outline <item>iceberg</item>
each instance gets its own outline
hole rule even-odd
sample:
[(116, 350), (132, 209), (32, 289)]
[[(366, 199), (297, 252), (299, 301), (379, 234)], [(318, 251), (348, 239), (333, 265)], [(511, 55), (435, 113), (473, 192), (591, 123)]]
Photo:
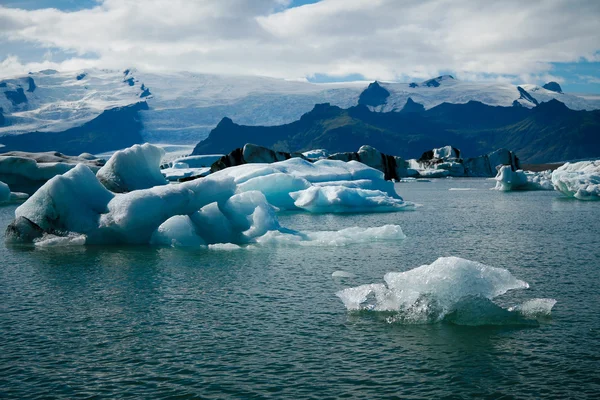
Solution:
[(513, 308), (505, 309), (495, 304), (492, 300), (510, 290), (529, 288), (527, 283), (516, 278), (506, 269), (490, 267), (480, 263), (456, 257), (442, 257), (430, 264), (403, 272), (389, 272), (384, 277), (385, 283), (377, 283), (347, 288), (336, 293), (349, 311), (374, 311), (391, 313), (388, 322), (413, 323), (434, 323), (442, 321), (466, 325), (537, 324), (531, 317), (542, 314), (548, 316), (555, 303), (553, 299), (531, 301)]
[(372, 212), (391, 212), (415, 207), (410, 203), (406, 203), (401, 199), (390, 197), (388, 194), (378, 190), (371, 190), (348, 187), (339, 185), (341, 186), (328, 186), (322, 187), (314, 186), (307, 189), (295, 192), (289, 194), (294, 200), (294, 205), (299, 208), (314, 213), (349, 213)]
[(83, 154), (77, 157), (64, 155), (57, 152), (32, 153), (26, 152), (14, 151), (0, 154), (0, 179), (16, 191), (21, 192), (33, 193), (47, 181), (53, 177), (64, 173), (75, 167), (78, 163), (83, 163), (87, 165), (94, 171), (98, 171), (105, 161), (88, 154)]
[(7, 228), (7, 241), (31, 242), (37, 238), (28, 232), (37, 233), (38, 229), (46, 233), (62, 236), (72, 233), (85, 235), (87, 244), (113, 243), (134, 244), (149, 243), (153, 234), (163, 222), (176, 215), (190, 215), (209, 203), (226, 201), (234, 194), (235, 186), (231, 179), (215, 180), (197, 180), (178, 185), (161, 186), (120, 194), (113, 193), (106, 189), (87, 166), (80, 164), (63, 175), (57, 176), (50, 180), (15, 211), (15, 221)]
[(118, 193), (123, 193), (141, 189), (145, 189), (160, 185), (164, 185), (168, 183), (159, 170), (162, 157), (165, 155), (165, 150), (159, 147), (147, 143), (142, 145), (135, 145), (129, 148), (115, 152), (108, 161), (96, 174), (100, 182), (107, 188), (113, 192)]
[(514, 171), (507, 165), (499, 168), (498, 173), (495, 178), (496, 182), (495, 190), (505, 191), (522, 190), (553, 190), (551, 179), (551, 171), (533, 172), (520, 170)]
[(247, 164), (227, 168), (209, 175), (206, 179), (220, 179), (225, 176), (233, 178), (237, 186), (237, 193), (257, 190), (263, 193), (271, 204), (282, 210), (303, 210), (320, 213), (327, 212), (378, 212), (408, 210), (414, 205), (405, 201), (396, 193), (393, 182), (385, 180), (383, 172), (356, 161), (320, 160), (313, 163), (299, 158), (293, 158), (283, 161), (267, 164)]
[(7, 184), (1, 181), (0, 182), (0, 205), (5, 204), (18, 202), (26, 200), (29, 196), (27, 193), (12, 192)]
[[(358, 162), (323, 160), (313, 163), (297, 158), (270, 164), (247, 164), (222, 170), (203, 178), (166, 186), (164, 179), (155, 179), (162, 150), (150, 145), (136, 146), (115, 154), (106, 164), (106, 169), (96, 174), (83, 163), (63, 174), (52, 178), (15, 211), (15, 220), (7, 229), (7, 242), (37, 242), (53, 237), (78, 237), (72, 243), (81, 243), (83, 237), (86, 244), (149, 244), (184, 246), (200, 246), (222, 243), (244, 244), (258, 242), (297, 241), (322, 242), (323, 238), (316, 234), (307, 234), (286, 229), (279, 225), (276, 213), (280, 209), (305, 210), (312, 212), (365, 212), (398, 211), (412, 208), (412, 203), (404, 202), (395, 191), (392, 182), (383, 180), (383, 173)], [(402, 237), (400, 227), (385, 228), (383, 233), (371, 231), (325, 233), (342, 241), (358, 241), (361, 234), (375, 240), (380, 235), (397, 239)], [(278, 239), (267, 237), (274, 232)], [(137, 160), (141, 163), (132, 167)]]
[(553, 171), (551, 178), (554, 189), (568, 196), (581, 200), (600, 200), (600, 160), (594, 161), (585, 161), (574, 163), (567, 163)]
[(314, 149), (302, 153), (302, 155), (308, 159), (312, 160), (325, 159), (330, 156), (330, 152), (325, 149)]

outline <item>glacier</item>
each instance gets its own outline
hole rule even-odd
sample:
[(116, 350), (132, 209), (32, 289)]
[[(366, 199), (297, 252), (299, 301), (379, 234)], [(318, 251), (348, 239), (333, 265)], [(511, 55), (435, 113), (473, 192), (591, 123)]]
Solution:
[(536, 318), (548, 317), (555, 303), (554, 299), (535, 299), (514, 307), (506, 309), (494, 303), (493, 299), (511, 290), (530, 288), (527, 283), (516, 278), (506, 269), (491, 267), (477, 262), (455, 257), (441, 257), (429, 265), (425, 265), (403, 272), (390, 272), (384, 275), (384, 283), (376, 283), (346, 288), (336, 293), (348, 311), (369, 311), (384, 312), (388, 314), (386, 321), (392, 323), (420, 324), (425, 323), (447, 322), (463, 325), (509, 325), (516, 324), (533, 325), (537, 324)]
[(567, 163), (553, 171), (551, 178), (554, 189), (568, 196), (581, 200), (600, 200), (600, 160), (594, 161), (584, 161), (573, 163)]
[[(315, 104), (326, 102), (344, 108), (355, 106), (363, 92), (372, 82), (314, 83), (262, 77), (203, 74), (185, 72), (151, 73), (131, 68), (124, 71), (92, 69), (62, 72), (47, 70), (1, 80), (6, 86), (1, 89), (0, 104), (8, 123), (0, 127), (0, 136), (32, 132), (58, 132), (82, 125), (92, 120), (108, 109), (128, 106), (144, 100), (150, 108), (141, 112), (143, 140), (158, 143), (195, 143), (207, 136), (225, 115), (244, 125), (278, 125), (295, 121), (312, 109)], [(535, 85), (514, 85), (506, 83), (461, 81), (449, 76), (442, 76), (425, 82), (411, 83), (377, 82), (390, 94), (383, 105), (369, 107), (375, 111), (401, 111), (409, 99), (429, 109), (445, 102), (457, 104), (474, 100), (493, 106), (511, 106), (516, 102), (525, 107), (534, 107), (535, 104), (521, 96), (523, 90), (539, 103), (555, 98), (575, 110), (600, 109), (600, 104), (575, 95), (554, 92)], [(35, 82), (35, 90), (23, 93), (26, 100), (15, 105), (5, 93), (27, 88), (30, 79)]]

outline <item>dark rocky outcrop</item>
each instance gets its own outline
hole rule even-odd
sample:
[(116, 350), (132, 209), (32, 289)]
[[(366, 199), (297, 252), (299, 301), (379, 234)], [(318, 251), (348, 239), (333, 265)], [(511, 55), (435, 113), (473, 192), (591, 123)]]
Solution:
[(556, 82), (552, 81), (547, 83), (542, 86), (543, 88), (551, 91), (559, 93), (563, 93), (561, 86)]
[(376, 149), (368, 145), (364, 145), (356, 152), (337, 153), (328, 157), (328, 159), (345, 161), (346, 162), (353, 160), (357, 161), (383, 172), (386, 180), (399, 180), (403, 177), (406, 177), (406, 162), (400, 157), (383, 154)]
[(85, 73), (80, 73), (82, 74), (78, 74), (76, 77), (76, 81), (77, 79), (78, 81), (83, 79), (88, 75)]
[(404, 113), (408, 113), (415, 112), (417, 113), (426, 111), (425, 110), (425, 108), (422, 104), (414, 102), (409, 96), (406, 103), (400, 112)]
[(134, 86), (135, 84), (134, 79), (132, 76), (131, 78), (125, 79), (123, 82), (128, 84), (130, 86)]
[(520, 94), (520, 98), (518, 99), (522, 99), (530, 102), (537, 106), (539, 104), (537, 100), (529, 94), (526, 90), (519, 86), (517, 88)]
[(8, 90), (4, 92), (5, 95), (7, 99), (11, 102), (13, 106), (17, 106), (28, 102), (28, 100), (24, 92), (23, 88), (17, 88), (14, 90)]
[(382, 105), (386, 103), (387, 99), (390, 95), (389, 91), (381, 86), (376, 80), (368, 86), (360, 95), (358, 102), (359, 105), (363, 105), (376, 107)]
[(472, 177), (492, 177), (497, 175), (497, 167), (505, 165), (510, 166), (512, 171), (515, 171), (521, 168), (520, 161), (514, 152), (513, 152), (503, 148), (490, 153), (478, 157), (470, 158), (464, 161), (465, 175)]
[(30, 77), (25, 78), (25, 79), (28, 86), (27, 92), (34, 92), (37, 87), (33, 78), (31, 77)]
[(148, 109), (147, 102), (140, 102), (132, 105), (105, 110), (97, 117), (80, 126), (59, 132), (33, 132), (16, 135), (9, 135), (0, 137), (0, 143), (6, 146), (1, 149), (7, 151), (18, 150), (32, 152), (59, 151), (64, 154), (99, 153), (124, 148), (143, 142), (141, 134), (142, 126), (139, 116), (139, 111)]
[(8, 243), (31, 243), (35, 240), (43, 236), (45, 232), (42, 228), (27, 218), (22, 216), (20, 216), (7, 226), (5, 233), (5, 238)]
[(292, 158), (301, 158), (307, 160), (301, 153), (291, 153), (274, 151), (268, 148), (248, 143), (241, 148), (237, 148), (222, 157), (211, 165), (211, 173), (230, 167), (250, 163), (269, 163), (286, 160)]
[(151, 95), (150, 89), (144, 86), (146, 85), (142, 84), (141, 87), (142, 92), (139, 97), (142, 98), (147, 97)]

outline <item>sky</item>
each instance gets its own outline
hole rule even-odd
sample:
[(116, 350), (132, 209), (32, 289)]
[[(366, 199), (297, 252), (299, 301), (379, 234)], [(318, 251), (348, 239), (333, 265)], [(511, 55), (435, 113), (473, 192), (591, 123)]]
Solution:
[(43, 69), (74, 70), (89, 68), (123, 69), (132, 67), (149, 71), (188, 71), (210, 73), (266, 76), (322, 82), (354, 80), (420, 81), (448, 73), (462, 80), (544, 84), (549, 81), (558, 81), (567, 92), (600, 94), (600, 0), (590, 0), (309, 0), (0, 0), (0, 76), (10, 76)]

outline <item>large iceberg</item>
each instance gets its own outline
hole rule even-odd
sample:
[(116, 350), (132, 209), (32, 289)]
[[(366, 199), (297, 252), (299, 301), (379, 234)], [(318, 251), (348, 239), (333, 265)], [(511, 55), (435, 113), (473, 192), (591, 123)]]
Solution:
[(356, 161), (345, 162), (337, 160), (319, 160), (313, 163), (299, 158), (292, 158), (284, 161), (267, 164), (248, 164), (227, 168), (210, 175), (208, 179), (220, 179), (224, 176), (232, 177), (237, 185), (237, 192), (260, 190), (271, 204), (281, 209), (290, 210), (301, 209), (312, 212), (381, 212), (396, 211), (412, 208), (414, 204), (404, 201), (395, 191), (393, 182), (385, 180), (383, 172)]
[(442, 257), (432, 263), (404, 272), (389, 272), (384, 277), (385, 283), (368, 284), (339, 291), (337, 295), (342, 301), (347, 309), (351, 311), (363, 310), (389, 312), (388, 322), (415, 323), (431, 323), (443, 321), (466, 325), (536, 324), (535, 318), (549, 316), (551, 309), (556, 302), (552, 299), (537, 299), (509, 309), (505, 309), (494, 303), (493, 299), (511, 290), (529, 288), (527, 283), (514, 277), (508, 270), (489, 266), (457, 257)]
[(503, 191), (526, 190), (554, 190), (551, 181), (551, 171), (534, 172), (521, 170), (513, 171), (510, 166), (506, 165), (499, 168), (498, 173), (494, 179), (496, 180), (496, 185), (494, 189)]
[(147, 143), (142, 145), (135, 145), (129, 148), (115, 152), (106, 164), (97, 172), (97, 176), (100, 182), (107, 188), (113, 192), (118, 193), (130, 192), (130, 191), (149, 188), (159, 185), (165, 185), (167, 182), (161, 173), (160, 168), (161, 160), (165, 153), (164, 149)]
[[(190, 245), (225, 243), (244, 244), (254, 242), (271, 232), (277, 232), (277, 241), (296, 242), (299, 237), (304, 243), (320, 239), (280, 227), (276, 214), (277, 209), (302, 209), (314, 212), (359, 212), (398, 211), (412, 207), (394, 191), (393, 183), (383, 179), (383, 173), (358, 162), (323, 160), (313, 163), (297, 158), (270, 164), (249, 164), (228, 168), (205, 177), (178, 184), (164, 185), (162, 180), (156, 180), (157, 186), (136, 190), (136, 186), (147, 186), (153, 183), (149, 178), (158, 170), (159, 160), (152, 145), (145, 145), (115, 153), (107, 165), (106, 173), (96, 175), (86, 166), (81, 164), (62, 175), (52, 178), (15, 212), (16, 219), (7, 230), (8, 241), (58, 243), (104, 243)], [(145, 161), (128, 170), (136, 159)], [(128, 191), (124, 193), (114, 193), (115, 188)], [(66, 242), (56, 237), (69, 238)]]
[(574, 163), (567, 163), (555, 170), (552, 174), (552, 183), (555, 189), (568, 196), (581, 200), (600, 200), (600, 160), (594, 161), (585, 161)]
[(231, 179), (213, 180), (198, 180), (179, 185), (161, 186), (120, 194), (113, 193), (106, 189), (87, 166), (79, 165), (63, 175), (52, 178), (30, 198), (15, 211), (16, 221), (7, 229), (7, 239), (28, 242), (34, 241), (35, 237), (29, 237), (21, 227), (35, 225), (48, 235), (64, 236), (75, 233), (86, 236), (86, 243), (117, 243), (138, 244), (149, 243), (151, 237), (161, 224), (171, 217), (178, 215), (190, 215), (209, 203), (225, 201), (234, 194), (235, 186)]

